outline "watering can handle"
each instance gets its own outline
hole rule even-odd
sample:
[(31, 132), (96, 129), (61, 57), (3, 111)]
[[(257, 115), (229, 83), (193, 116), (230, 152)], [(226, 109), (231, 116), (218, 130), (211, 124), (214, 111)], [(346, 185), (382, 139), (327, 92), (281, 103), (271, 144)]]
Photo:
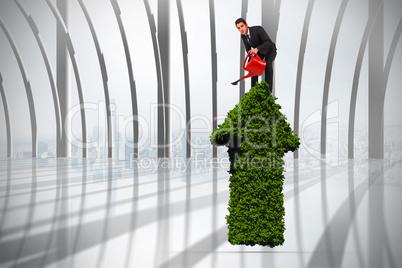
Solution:
[[(247, 54), (244, 61), (243, 65), (243, 69), (245, 69), (245, 67), (247, 60), (248, 59), (250, 54), (251, 54), (251, 49)], [(261, 58), (256, 54), (252, 56), (256, 56), (259, 60)]]

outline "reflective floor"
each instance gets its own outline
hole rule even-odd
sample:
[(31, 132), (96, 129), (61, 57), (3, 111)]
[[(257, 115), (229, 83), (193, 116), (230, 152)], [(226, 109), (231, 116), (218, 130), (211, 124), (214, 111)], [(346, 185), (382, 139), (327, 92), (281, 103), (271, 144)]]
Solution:
[(172, 162), (159, 163), (148, 160), (138, 169), (123, 161), (110, 160), (62, 159), (1, 159), (0, 164), (0, 267), (220, 267), (402, 267), (402, 211), (402, 160), (350, 160), (332, 167), (316, 159), (307, 160), (287, 160), (284, 189), (286, 217), (285, 242), (283, 246), (272, 248), (263, 247), (234, 246), (228, 243), (225, 219), (228, 197), (228, 174), (224, 161), (218, 160), (218, 167), (214, 168), (213, 161), (192, 163), (187, 169)]

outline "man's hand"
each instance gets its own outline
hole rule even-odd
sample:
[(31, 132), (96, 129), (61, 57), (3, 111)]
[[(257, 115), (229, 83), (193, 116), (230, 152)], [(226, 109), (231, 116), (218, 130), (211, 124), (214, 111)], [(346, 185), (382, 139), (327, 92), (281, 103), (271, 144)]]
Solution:
[(258, 49), (257, 48), (253, 48), (255, 49), (250, 50), (250, 52), (252, 55), (256, 55), (258, 53)]

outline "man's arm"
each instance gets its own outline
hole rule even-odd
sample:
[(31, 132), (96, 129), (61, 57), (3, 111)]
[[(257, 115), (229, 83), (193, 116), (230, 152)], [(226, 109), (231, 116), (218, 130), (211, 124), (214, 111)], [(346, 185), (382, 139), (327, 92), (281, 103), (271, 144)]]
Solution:
[(274, 45), (273, 43), (266, 32), (263, 27), (259, 26), (257, 26), (256, 29), (257, 30), (256, 32), (262, 43), (261, 45), (257, 46), (258, 51), (263, 54), (263, 55), (268, 56), (270, 52)]

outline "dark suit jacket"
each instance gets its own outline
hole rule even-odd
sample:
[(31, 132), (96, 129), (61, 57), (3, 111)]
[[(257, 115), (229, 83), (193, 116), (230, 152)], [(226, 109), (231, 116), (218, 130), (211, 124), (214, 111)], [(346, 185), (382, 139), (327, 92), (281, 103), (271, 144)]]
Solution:
[[(253, 48), (257, 48), (259, 52), (258, 51), (258, 56), (263, 59), (264, 57), (274, 60), (277, 54), (275, 45), (271, 40), (265, 30), (260, 26), (252, 26), (248, 28)], [(241, 35), (241, 37), (244, 43), (247, 52), (251, 49), (251, 45), (245, 35)]]

